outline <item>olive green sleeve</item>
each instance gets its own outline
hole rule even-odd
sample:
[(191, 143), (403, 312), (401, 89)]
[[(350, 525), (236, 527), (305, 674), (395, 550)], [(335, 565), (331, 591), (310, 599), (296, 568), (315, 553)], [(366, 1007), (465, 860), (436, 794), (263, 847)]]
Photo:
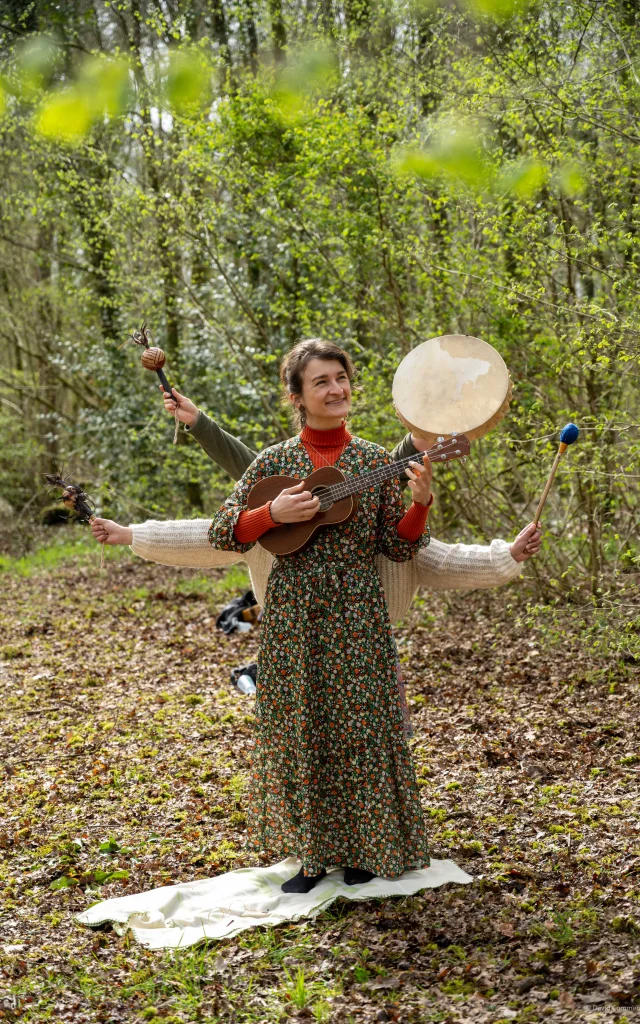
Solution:
[[(395, 461), (400, 461), (410, 456), (417, 456), (419, 459), (423, 453), (418, 452), (412, 441), (410, 432), (408, 433), (399, 444), (395, 446), (391, 453), (391, 458)], [(404, 473), (398, 478), (401, 486), (406, 486), (408, 479)]]
[(239, 480), (251, 463), (255, 460), (257, 453), (247, 446), (241, 441), (225, 431), (212, 419), (200, 410), (196, 421), (192, 427), (187, 429), (199, 443), (209, 458), (224, 470), (235, 480)]

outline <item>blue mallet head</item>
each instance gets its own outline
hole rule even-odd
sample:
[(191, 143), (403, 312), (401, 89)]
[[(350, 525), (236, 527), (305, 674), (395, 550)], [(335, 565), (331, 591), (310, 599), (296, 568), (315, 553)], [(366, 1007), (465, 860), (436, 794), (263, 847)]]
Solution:
[(562, 430), (560, 434), (560, 442), (566, 446), (573, 444), (577, 439), (579, 435), (579, 429), (577, 425), (573, 423), (568, 423)]

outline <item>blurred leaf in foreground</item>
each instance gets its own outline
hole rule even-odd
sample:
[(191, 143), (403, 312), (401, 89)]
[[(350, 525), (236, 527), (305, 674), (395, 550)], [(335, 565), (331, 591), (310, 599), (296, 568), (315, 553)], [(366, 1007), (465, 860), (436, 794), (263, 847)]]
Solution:
[(581, 168), (575, 164), (565, 164), (559, 168), (557, 176), (558, 183), (563, 194), (568, 197), (576, 196), (583, 192), (585, 188), (585, 180)]
[(465, 0), (466, 5), (474, 15), (486, 16), (496, 21), (503, 21), (523, 12), (531, 5), (531, 0)]
[(2, 81), (0, 79), (0, 118), (4, 114), (6, 107), (6, 99), (4, 86)]
[(72, 143), (87, 134), (93, 122), (100, 117), (117, 115), (127, 108), (132, 94), (129, 63), (125, 60), (109, 60), (101, 57), (90, 59), (85, 63), (75, 84), (63, 90), (53, 93), (44, 100), (36, 117), (36, 128), (43, 136), (63, 142)]
[(73, 87), (62, 92), (55, 93), (45, 100), (38, 113), (35, 122), (37, 130), (45, 137), (63, 142), (73, 142), (86, 134), (91, 126), (93, 112), (87, 99), (77, 88)]
[(292, 57), (284, 68), (278, 74), (272, 92), (272, 96), (284, 120), (295, 121), (305, 116), (309, 113), (313, 99), (324, 93), (332, 81), (337, 67), (335, 55), (329, 47), (313, 46), (302, 50)]
[(95, 115), (104, 115), (115, 116), (125, 111), (131, 102), (132, 90), (129, 62), (124, 59), (109, 60), (104, 58), (91, 58), (83, 66), (76, 89), (89, 104)]
[(393, 163), (397, 173), (426, 178), (441, 176), (460, 181), (471, 187), (481, 187), (492, 181), (493, 171), (482, 145), (481, 136), (477, 132), (461, 129), (442, 133), (432, 145), (423, 149), (412, 148), (401, 150)]
[(170, 56), (166, 88), (169, 105), (178, 113), (188, 113), (202, 108), (209, 102), (211, 95), (211, 86), (209, 70), (206, 65), (203, 55), (192, 49), (173, 50)]
[(55, 62), (58, 51), (54, 42), (47, 36), (41, 35), (30, 38), (18, 51), (16, 60), (17, 72), (17, 92), (22, 99), (33, 100), (48, 84)]
[(548, 175), (547, 167), (536, 159), (525, 159), (505, 169), (496, 183), (496, 189), (499, 193), (513, 195), (525, 199), (530, 197), (544, 185)]

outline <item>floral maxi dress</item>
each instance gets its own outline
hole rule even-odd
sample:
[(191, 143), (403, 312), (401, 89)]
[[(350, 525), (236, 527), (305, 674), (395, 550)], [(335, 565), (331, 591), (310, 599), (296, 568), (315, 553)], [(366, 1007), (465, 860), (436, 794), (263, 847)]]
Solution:
[[(348, 523), (321, 528), (304, 552), (278, 557), (270, 574), (264, 608), (257, 677), (256, 720), (247, 846), (272, 860), (294, 855), (300, 858), (308, 875), (318, 874), (323, 866), (349, 866), (391, 878), (429, 864), (427, 837), (411, 755), (406, 742), (398, 690), (395, 648), (384, 594), (373, 558), (378, 552), (395, 561), (410, 560), (427, 537), (413, 544), (398, 537), (397, 526), (405, 511), (398, 482), (394, 479), (362, 492), (356, 516)], [(216, 548), (245, 552), (252, 546), (236, 541), (233, 528), (255, 482), (276, 473), (306, 479), (315, 469), (298, 437), (264, 450), (250, 466), (212, 522), (208, 538)], [(387, 451), (355, 436), (334, 465), (349, 477), (391, 462)]]

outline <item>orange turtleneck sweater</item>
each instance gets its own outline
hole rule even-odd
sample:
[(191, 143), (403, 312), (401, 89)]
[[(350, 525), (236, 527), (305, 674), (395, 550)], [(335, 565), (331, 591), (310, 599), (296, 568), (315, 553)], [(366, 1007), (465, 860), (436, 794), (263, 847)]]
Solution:
[[(334, 464), (338, 459), (352, 438), (343, 422), (340, 427), (330, 430), (317, 430), (305, 426), (300, 435), (302, 443), (313, 464), (315, 469)], [(271, 501), (259, 508), (241, 512), (234, 529), (234, 534), (239, 543), (254, 543), (268, 530), (278, 525), (272, 519), (270, 513)], [(399, 522), (397, 528), (398, 534), (402, 539), (412, 542), (418, 540), (424, 531), (429, 510), (433, 501), (433, 495), (428, 506), (414, 502)]]

